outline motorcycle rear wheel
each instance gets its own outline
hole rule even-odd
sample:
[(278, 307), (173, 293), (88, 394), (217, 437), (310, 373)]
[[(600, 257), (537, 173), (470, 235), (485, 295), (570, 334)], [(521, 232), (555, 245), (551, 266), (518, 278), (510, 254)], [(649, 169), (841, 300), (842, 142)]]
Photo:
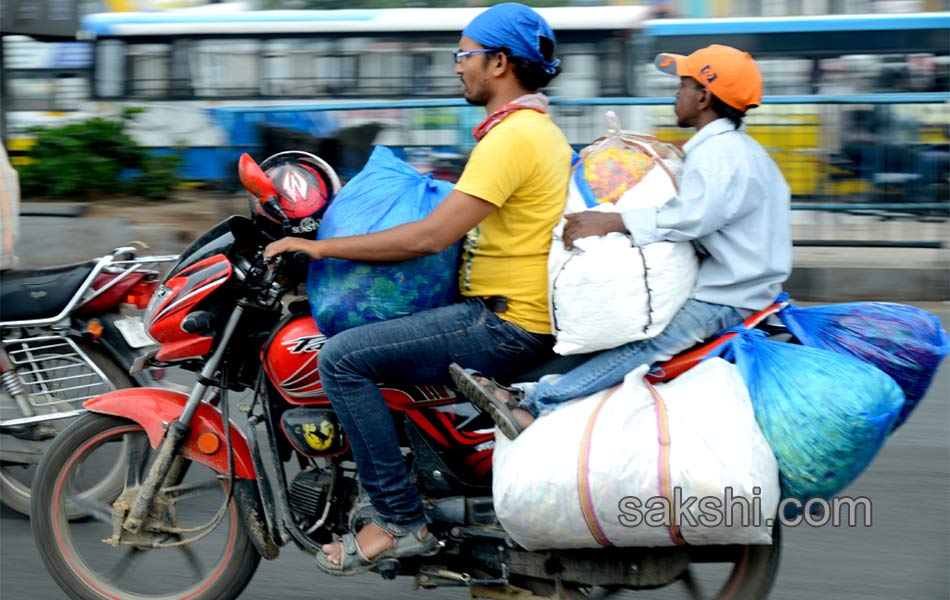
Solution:
[[(0, 464), (0, 502), (17, 512), (29, 517), (30, 511), (31, 482), (35, 473), (35, 465)], [(93, 346), (83, 341), (73, 339), (81, 350), (102, 372), (115, 390), (130, 388), (135, 385), (125, 370), (106, 355)], [(96, 489), (91, 489), (90, 493), (103, 500), (112, 500), (122, 488), (121, 475), (122, 465), (118, 465), (117, 471), (106, 477)], [(66, 427), (62, 420), (52, 422), (60, 431)], [(81, 403), (62, 408), (64, 410), (71, 410), (81, 408)], [(76, 518), (86, 516), (74, 510), (70, 516)], [(42, 362), (44, 357), (38, 357), (38, 361)]]
[[(673, 585), (680, 586), (683, 597), (693, 600), (761, 600), (767, 597), (774, 583), (780, 561), (782, 539), (781, 526), (777, 521), (773, 528), (773, 545), (752, 545), (744, 546), (732, 566), (725, 580), (711, 596), (703, 592), (701, 583), (692, 566)], [(622, 588), (594, 588), (569, 584), (558, 585), (555, 581), (532, 578), (527, 578), (518, 583), (519, 587), (529, 590), (535, 597), (560, 600), (575, 600), (588, 599), (605, 600), (609, 598), (641, 598), (640, 594), (627, 595)]]
[[(92, 413), (81, 416), (55, 439), (37, 469), (32, 499), (32, 526), (35, 543), (51, 576), (70, 598), (81, 600), (118, 600), (133, 597), (140, 600), (224, 600), (236, 598), (250, 581), (261, 559), (245, 532), (236, 500), (232, 498), (222, 519), (203, 540), (194, 539), (200, 532), (181, 532), (208, 523), (224, 502), (226, 483), (204, 465), (186, 460), (183, 472), (187, 474), (175, 488), (161, 488), (143, 532), (137, 536), (122, 532), (118, 547), (105, 543), (116, 531), (113, 516), (114, 505), (82, 499), (80, 487), (85, 468), (108, 463), (112, 454), (129, 452), (127, 476), (121, 499), (130, 500), (154, 456), (142, 426), (129, 420)], [(69, 520), (66, 507), (73, 501), (93, 517), (81, 523)], [(172, 546), (154, 549), (152, 543)]]

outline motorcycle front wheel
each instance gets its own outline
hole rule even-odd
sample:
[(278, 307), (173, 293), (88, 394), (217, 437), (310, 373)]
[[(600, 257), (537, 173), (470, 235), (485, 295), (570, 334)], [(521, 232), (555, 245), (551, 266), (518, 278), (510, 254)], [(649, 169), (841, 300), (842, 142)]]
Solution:
[[(91, 413), (81, 416), (55, 439), (37, 469), (33, 490), (31, 523), (34, 539), (49, 573), (70, 598), (85, 600), (121, 599), (158, 600), (224, 600), (236, 598), (251, 579), (261, 559), (244, 530), (235, 498), (225, 507), (226, 481), (205, 465), (179, 458), (177, 479), (159, 489), (141, 533), (132, 534), (121, 529), (121, 516), (131, 502), (156, 452), (152, 450), (142, 427), (133, 421)], [(125, 453), (127, 457), (125, 484), (114, 503), (97, 500), (85, 494), (85, 486), (101, 477), (100, 470), (108, 470)], [(92, 516), (80, 522), (69, 519), (69, 510), (80, 510)], [(221, 510), (224, 518), (214, 521)]]
[[(54, 352), (47, 355), (40, 353), (32, 357), (36, 365), (45, 372), (48, 379), (61, 381), (58, 388), (48, 383), (44, 383), (50, 394), (63, 402), (56, 408), (49, 407), (46, 411), (61, 410), (73, 410), (81, 408), (82, 400), (71, 401), (71, 398), (85, 398), (92, 392), (101, 393), (109, 388), (102, 389), (97, 376), (90, 374), (84, 378), (76, 376), (76, 368), (82, 368), (82, 362), (78, 356), (65, 356)], [(36, 464), (0, 462), (0, 501), (15, 511), (28, 516), (30, 509), (31, 484), (36, 470)], [(95, 347), (80, 340), (72, 340), (80, 349), (102, 372), (112, 389), (124, 389), (133, 387), (134, 383), (124, 369)], [(101, 499), (112, 500), (121, 488), (122, 465), (117, 463), (117, 468), (105, 476), (98, 486), (88, 489), (89, 493)], [(66, 421), (51, 421), (44, 426), (60, 431), (66, 427)], [(72, 510), (71, 519), (88, 516)]]

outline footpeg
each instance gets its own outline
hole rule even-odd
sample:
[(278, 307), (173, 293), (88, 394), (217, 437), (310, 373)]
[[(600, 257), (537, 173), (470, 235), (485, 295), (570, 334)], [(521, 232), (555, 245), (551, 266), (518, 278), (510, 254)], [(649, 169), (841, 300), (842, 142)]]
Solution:
[(392, 580), (396, 578), (400, 568), (400, 561), (395, 558), (387, 558), (379, 560), (374, 570), (380, 574), (384, 580)]

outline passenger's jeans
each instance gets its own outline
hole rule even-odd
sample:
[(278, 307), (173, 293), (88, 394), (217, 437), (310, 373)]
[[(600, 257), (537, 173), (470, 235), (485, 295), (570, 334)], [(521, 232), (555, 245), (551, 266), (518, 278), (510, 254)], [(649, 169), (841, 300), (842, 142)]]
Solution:
[(633, 342), (600, 352), (579, 366), (562, 375), (545, 377), (536, 384), (519, 385), (526, 391), (522, 406), (535, 416), (554, 409), (566, 401), (592, 394), (620, 383), (629, 372), (644, 364), (650, 365), (667, 360), (698, 343), (740, 323), (749, 313), (732, 307), (689, 299), (673, 318), (663, 332), (654, 338)]
[(393, 419), (377, 384), (436, 384), (449, 382), (448, 367), (453, 361), (491, 376), (512, 375), (529, 369), (550, 356), (553, 336), (531, 333), (498, 317), (477, 299), (392, 320), (365, 325), (344, 331), (330, 338), (319, 351), (319, 369), (321, 380), (349, 440), (361, 482), (380, 518), (406, 527), (416, 527), (427, 521), (417, 487), (410, 482)]

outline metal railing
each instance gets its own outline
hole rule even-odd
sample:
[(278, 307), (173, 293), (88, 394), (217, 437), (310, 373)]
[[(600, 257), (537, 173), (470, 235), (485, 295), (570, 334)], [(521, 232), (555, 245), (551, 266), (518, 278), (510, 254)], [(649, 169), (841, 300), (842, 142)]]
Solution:
[[(746, 130), (768, 150), (786, 177), (793, 192), (793, 234), (798, 245), (867, 245), (941, 248), (947, 240), (947, 219), (950, 212), (950, 93), (901, 93), (868, 95), (768, 96), (760, 107), (747, 113)], [(360, 170), (373, 143), (403, 150), (410, 161), (420, 161), (449, 173), (459, 170), (474, 143), (470, 132), (484, 117), (484, 109), (455, 99), (351, 102), (215, 109), (227, 115), (230, 144), (224, 159), (232, 162), (244, 151), (260, 158), (272, 151), (292, 148), (264, 148), (258, 132), (277, 113), (321, 112), (338, 127), (340, 153), (334, 166), (345, 179)], [(606, 132), (605, 111), (618, 113), (625, 129), (654, 135), (675, 142), (685, 142), (694, 131), (676, 127), (672, 98), (641, 97), (631, 98), (552, 99), (550, 113), (577, 150)], [(347, 133), (373, 122), (381, 128), (374, 139), (360, 141), (347, 138)], [(295, 148), (305, 150), (306, 135), (294, 139)], [(319, 152), (321, 140), (314, 137), (310, 150)]]

